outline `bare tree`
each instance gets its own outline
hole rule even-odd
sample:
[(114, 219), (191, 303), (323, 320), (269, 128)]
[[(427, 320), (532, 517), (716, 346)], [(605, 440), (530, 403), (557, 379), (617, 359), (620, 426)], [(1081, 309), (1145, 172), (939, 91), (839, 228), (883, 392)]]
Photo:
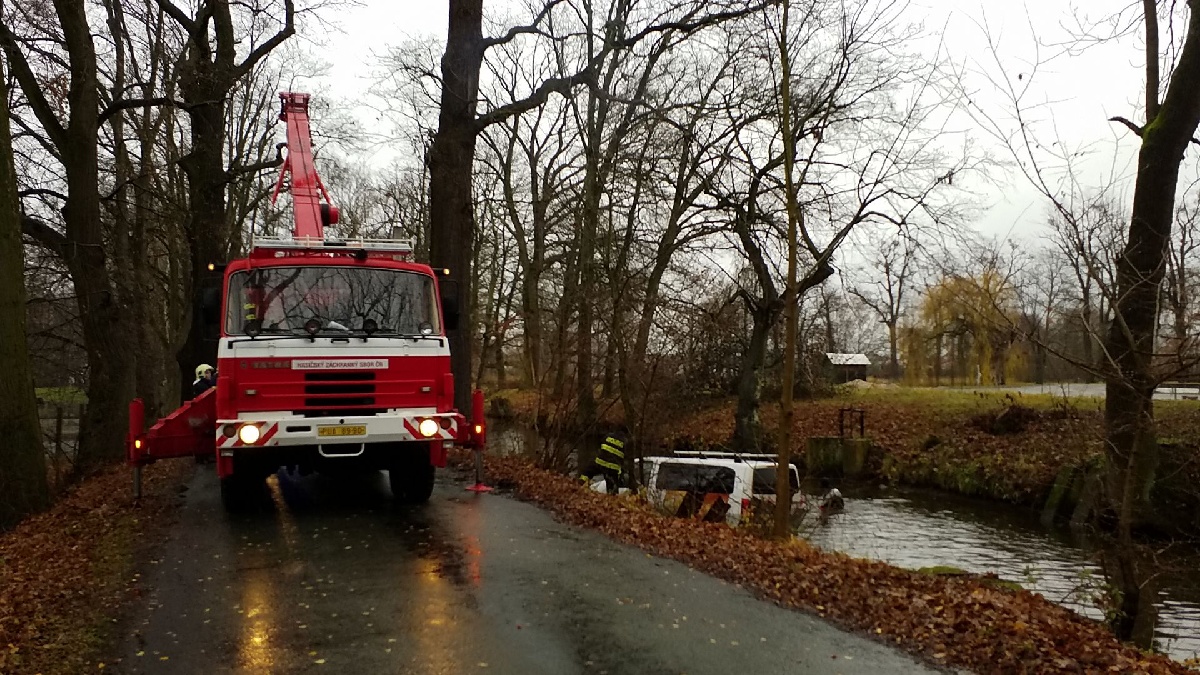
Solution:
[[(233, 9), (238, 5), (227, 0), (203, 0), (190, 14), (169, 0), (157, 0), (159, 7), (186, 33), (186, 47), (178, 65), (179, 89), (189, 121), (190, 146), (181, 163), (188, 180), (189, 220), (185, 229), (188, 253), (186, 295), (191, 297), (192, 314), (188, 319), (187, 339), (177, 353), (177, 361), (185, 391), (189, 374), (200, 361), (212, 361), (215, 355), (199, 315), (203, 282), (208, 264), (223, 262), (230, 256), (234, 229), (227, 216), (226, 186), (240, 175), (253, 173), (281, 164), (281, 159), (236, 166), (226, 166), (225, 153), (228, 130), (228, 106), (230, 95), (239, 81), (249, 75), (262, 60), (294, 33), (296, 12), (293, 0), (282, 0), (282, 7), (273, 7), (280, 16), (270, 21), (274, 0), (255, 0), (246, 7), (249, 16), (240, 35)], [(273, 24), (275, 28), (263, 35), (261, 26)], [(137, 105), (145, 102), (129, 100), (120, 104)]]
[[(952, 73), (945, 72), (940, 61), (917, 60), (904, 49), (914, 35), (896, 14), (903, 6), (874, 7), (867, 4), (841, 7), (812, 2), (796, 10), (801, 19), (796, 25), (793, 95), (797, 99), (789, 121), (796, 140), (799, 244), (803, 263), (794, 297), (798, 299), (832, 275), (834, 256), (853, 231), (877, 224), (904, 226), (922, 219), (941, 224), (953, 222), (956, 212), (945, 197), (953, 191), (953, 177), (970, 169), (974, 162), (945, 155), (933, 140), (956, 102)], [(732, 212), (732, 227), (758, 286), (741, 294), (755, 318), (739, 391), (735, 443), (753, 446), (760, 439), (757, 417), (759, 384), (768, 335), (784, 306), (773, 280), (779, 278), (772, 253), (782, 240), (782, 182), (776, 170), (783, 166), (777, 117), (759, 112), (776, 107), (775, 86), (769, 82), (748, 83), (758, 98), (758, 107), (747, 113), (762, 120), (738, 136), (736, 158), (714, 195)], [(905, 91), (906, 105), (896, 108), (899, 91)], [(776, 72), (771, 59), (757, 71)]]
[(120, 454), (127, 421), (125, 406), (135, 393), (135, 354), (128, 348), (129, 314), (120, 304), (120, 289), (111, 269), (125, 262), (112, 263), (102, 224), (98, 147), (102, 121), (97, 56), (85, 3), (57, 0), (53, 3), (56, 23), (47, 42), (61, 51), (50, 58), (66, 66), (65, 79), (46, 81), (37, 74), (30, 59), (44, 59), (47, 52), (37, 39), (19, 37), (10, 22), (14, 16), (0, 7), (0, 41), (15, 78), (40, 128), (39, 141), (63, 172), (66, 191), (62, 197), (62, 232), (40, 218), (24, 217), (23, 230), (62, 259), (71, 275), (88, 359), (88, 414), (81, 424), (78, 470), (89, 471)]
[(0, 111), (0, 242), (0, 362), (5, 364), (6, 376), (0, 379), (0, 433), (5, 439), (0, 455), (4, 471), (0, 472), (0, 529), (10, 526), (27, 514), (44, 508), (49, 501), (45, 456), (43, 452), (41, 432), (27, 352), (25, 290), (22, 274), (24, 267), (21, 222), (7, 106), (9, 100), (6, 75), (0, 66), (0, 100), (6, 104)]
[(1163, 296), (1164, 303), (1171, 316), (1169, 327), (1170, 332), (1164, 351), (1167, 370), (1186, 373), (1197, 360), (1195, 329), (1195, 321), (1200, 308), (1197, 304), (1197, 294), (1200, 290), (1200, 269), (1196, 268), (1195, 259), (1200, 250), (1200, 204), (1195, 189), (1197, 184), (1193, 183), (1186, 200), (1176, 209), (1175, 224), (1169, 244), (1167, 262), (1168, 268), (1164, 279)]
[[(1134, 531), (1155, 520), (1151, 496), (1160, 464), (1152, 394), (1165, 374), (1159, 367), (1157, 331), (1162, 284), (1168, 268), (1181, 160), (1195, 137), (1200, 116), (1200, 3), (1190, 0), (1184, 5), (1164, 5), (1166, 16), (1160, 16), (1160, 3), (1148, 0), (1128, 6), (1113, 25), (1130, 26), (1107, 34), (1081, 36), (1080, 41), (1104, 41), (1139, 31), (1143, 34), (1144, 123), (1138, 124), (1123, 116), (1110, 118), (1140, 139), (1133, 198), (1122, 246), (1112, 260), (1115, 279), (1106, 296), (1113, 314), (1105, 332), (1103, 358), (1098, 365), (1106, 381), (1104, 501), (1098, 505), (1098, 521), (1115, 535), (1105, 557), (1105, 566), (1120, 595), (1113, 629), (1121, 638), (1133, 638), (1147, 578), (1135, 555)], [(1069, 156), (1039, 157), (1040, 144), (1023, 101), (1043, 62), (1037, 62), (1031, 78), (1003, 73), (994, 81), (1009, 99), (1019, 128), (1010, 132), (986, 115), (980, 115), (1020, 159), (1025, 177), (1046, 197), (1053, 209), (1069, 222), (1079, 214), (1072, 201), (1079, 194)], [(1168, 45), (1159, 44), (1164, 21), (1168, 30)], [(1162, 65), (1164, 56), (1174, 59), (1163, 76)], [(1067, 185), (1050, 177), (1066, 173)], [(994, 36), (988, 35), (994, 55), (998, 53)]]
[(916, 243), (908, 233), (902, 231), (885, 240), (869, 239), (864, 247), (867, 251), (864, 275), (873, 281), (860, 285), (848, 286), (847, 291), (870, 309), (887, 328), (889, 353), (887, 376), (894, 380), (900, 377), (899, 357), (899, 325), (905, 306), (905, 296), (911, 285), (916, 259)]
[[(483, 60), (488, 50), (529, 35), (531, 39), (546, 37), (555, 43), (560, 39), (548, 30), (555, 9), (567, 7), (562, 0), (549, 0), (539, 7), (529, 24), (512, 27), (500, 37), (483, 38), (483, 0), (452, 0), (449, 7), (449, 24), (445, 54), (441, 62), (441, 90), (439, 123), (430, 148), (431, 261), (437, 266), (450, 269), (464, 302), (473, 297), (471, 265), (475, 241), (475, 223), (471, 192), (476, 143), (480, 133), (490, 125), (539, 107), (554, 93), (564, 93), (584, 83), (599, 85), (604, 72), (603, 65), (614, 51), (621, 50), (668, 32), (683, 36), (754, 11), (760, 5), (740, 0), (729, 0), (719, 3), (689, 3), (657, 16), (651, 23), (636, 29), (619, 21), (593, 27), (581, 36), (586, 48), (586, 57), (576, 70), (564, 70), (541, 82), (519, 99), (494, 106), (478, 114), (479, 82)], [(464, 408), (469, 403), (472, 343), (470, 330), (459, 330), (451, 334), (452, 362), (456, 383), (456, 404)], [(582, 282), (591, 279), (594, 262), (586, 241), (575, 264), (582, 273)], [(629, 17), (620, 7), (630, 6), (631, 0), (617, 0), (614, 18)], [(590, 339), (590, 321), (581, 316), (580, 338)], [(581, 418), (594, 415), (594, 406), (581, 405)], [(590, 361), (581, 365), (581, 372), (590, 373)], [(596, 193), (585, 188), (584, 206), (592, 202), (585, 195)], [(590, 352), (582, 343), (578, 353)], [(592, 142), (587, 147), (598, 148), (600, 144)], [(591, 226), (583, 222), (585, 232)]]

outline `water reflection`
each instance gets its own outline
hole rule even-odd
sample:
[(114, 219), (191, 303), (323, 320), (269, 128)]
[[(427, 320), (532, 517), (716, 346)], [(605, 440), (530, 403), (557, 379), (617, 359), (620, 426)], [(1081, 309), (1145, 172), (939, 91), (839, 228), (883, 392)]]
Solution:
[(271, 672), (275, 666), (271, 644), (273, 620), (269, 598), (270, 591), (269, 584), (256, 573), (244, 585), (242, 600), (244, 623), (238, 651), (238, 662), (244, 668), (254, 671)]
[[(1035, 513), (993, 503), (970, 500), (934, 491), (900, 490), (856, 493), (849, 489), (845, 512), (829, 519), (825, 526), (803, 526), (801, 534), (820, 547), (909, 568), (952, 566), (976, 573), (992, 572), (1094, 619), (1104, 618), (1093, 599), (1105, 583), (1102, 571), (1088, 554), (1063, 531), (1042, 529)], [(1158, 648), (1179, 659), (1200, 655), (1200, 579), (1168, 571), (1162, 575), (1158, 595), (1159, 621), (1155, 631)]]
[(455, 635), (459, 627), (455, 617), (455, 600), (456, 592), (451, 583), (443, 574), (436, 561), (428, 559), (418, 561), (417, 577), (421, 581), (415, 588), (416, 596), (414, 606), (421, 606), (421, 616), (417, 622), (404, 621), (397, 631), (412, 635), (414, 649), (418, 661), (425, 665), (425, 672), (443, 674), (462, 672), (468, 664), (462, 662), (454, 645), (466, 636)]

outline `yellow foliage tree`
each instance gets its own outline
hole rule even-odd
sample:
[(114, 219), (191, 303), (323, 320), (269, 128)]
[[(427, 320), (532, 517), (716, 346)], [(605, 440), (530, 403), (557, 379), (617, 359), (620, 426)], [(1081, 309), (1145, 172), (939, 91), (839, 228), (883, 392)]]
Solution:
[[(975, 276), (947, 275), (924, 291), (916, 322), (906, 327), (904, 345), (908, 371), (914, 378), (931, 379), (937, 385), (945, 374), (952, 380), (989, 385), (1001, 384), (1024, 377), (1025, 361), (1019, 350), (1012, 349), (1018, 340), (1016, 291), (1010, 278), (994, 266), (988, 266)], [(949, 358), (949, 370), (944, 369)]]

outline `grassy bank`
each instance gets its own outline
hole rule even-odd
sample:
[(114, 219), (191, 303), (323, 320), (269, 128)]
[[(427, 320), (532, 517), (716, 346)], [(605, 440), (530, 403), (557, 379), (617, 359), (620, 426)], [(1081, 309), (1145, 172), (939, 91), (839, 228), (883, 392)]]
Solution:
[(135, 509), (130, 496), (130, 470), (119, 465), (88, 479), (60, 499), (50, 511), (30, 517), (0, 538), (0, 673), (72, 674), (97, 671), (103, 667), (98, 659), (111, 637), (123, 603), (137, 595), (136, 565), (141, 553), (154, 543), (177, 508), (179, 489), (195, 465), (183, 462), (167, 462), (147, 468), (142, 502)]

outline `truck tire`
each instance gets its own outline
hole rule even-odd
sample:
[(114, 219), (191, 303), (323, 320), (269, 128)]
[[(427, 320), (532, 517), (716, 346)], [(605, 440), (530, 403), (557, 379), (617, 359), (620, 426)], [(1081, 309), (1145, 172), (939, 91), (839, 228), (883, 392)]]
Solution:
[(430, 498), (434, 488), (435, 468), (430, 464), (428, 454), (423, 451), (417, 451), (396, 462), (389, 471), (389, 481), (393, 496), (396, 501), (407, 504), (419, 504), (426, 503)]
[(256, 474), (236, 473), (220, 480), (221, 496), (222, 504), (227, 513), (235, 514), (247, 512), (255, 504), (256, 499), (260, 496), (264, 478)]
[(235, 474), (220, 479), (221, 502), (226, 512), (231, 514), (245, 512), (248, 501), (247, 496), (246, 482), (242, 476)]

